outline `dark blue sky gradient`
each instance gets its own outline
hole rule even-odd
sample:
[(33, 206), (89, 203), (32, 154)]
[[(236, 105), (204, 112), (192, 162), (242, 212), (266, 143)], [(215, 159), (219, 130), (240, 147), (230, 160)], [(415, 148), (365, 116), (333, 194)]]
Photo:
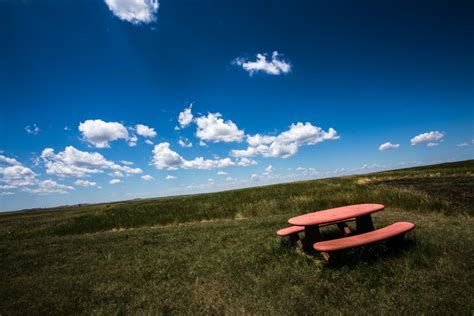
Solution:
[[(60, 151), (70, 144), (82, 150), (89, 150), (78, 138), (77, 125), (87, 119), (101, 119), (105, 121), (123, 121), (131, 125), (139, 122), (156, 128), (159, 141), (175, 142), (179, 135), (173, 130), (178, 113), (191, 102), (195, 102), (194, 113), (220, 112), (250, 134), (283, 131), (293, 122), (308, 122), (326, 129), (333, 126), (341, 136), (341, 141), (303, 149), (296, 161), (284, 160), (285, 165), (318, 163), (318, 167), (343, 167), (347, 164), (388, 160), (378, 156), (377, 146), (389, 140), (403, 144), (392, 160), (415, 159), (472, 159), (472, 147), (458, 153), (455, 144), (471, 140), (473, 136), (474, 72), (474, 1), (235, 1), (191, 1), (161, 0), (156, 23), (137, 26), (119, 19), (99, 0), (76, 1), (70, 0), (4, 1), (0, 3), (0, 149), (25, 162), (48, 146)], [(251, 76), (230, 63), (236, 57), (254, 58), (256, 53), (270, 53), (276, 50), (290, 60), (293, 66), (291, 74), (278, 76), (259, 74)], [(446, 131), (446, 146), (433, 149), (411, 147), (408, 140), (415, 135), (432, 130)], [(140, 148), (134, 157), (127, 146), (114, 146), (109, 151), (99, 151), (112, 160), (118, 160), (127, 154), (147, 165), (151, 155), (151, 148)], [(233, 146), (219, 144), (215, 149), (199, 148), (190, 157), (215, 153), (224, 156)], [(36, 138), (25, 134), (24, 127), (35, 122), (43, 130)], [(77, 132), (65, 133), (62, 128), (67, 125)]]

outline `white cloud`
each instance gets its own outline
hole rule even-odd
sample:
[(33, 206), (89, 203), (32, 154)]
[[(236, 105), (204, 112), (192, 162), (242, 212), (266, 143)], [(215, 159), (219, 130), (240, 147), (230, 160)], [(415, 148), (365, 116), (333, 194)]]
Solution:
[(390, 149), (394, 149), (399, 148), (400, 145), (398, 144), (393, 144), (389, 142), (387, 142), (385, 143), (380, 145), (378, 149), (380, 151), (384, 151)]
[(223, 142), (239, 142), (243, 139), (244, 135), (243, 131), (238, 129), (237, 125), (230, 120), (226, 121), (223, 120), (220, 113), (210, 113), (206, 116), (202, 116), (196, 119), (197, 129), (196, 134), (202, 141)]
[(185, 160), (182, 168), (187, 169), (202, 169), (207, 170), (215, 168), (223, 168), (235, 165), (235, 164), (230, 158), (218, 159), (204, 159), (203, 157), (199, 157), (189, 161)]
[(189, 148), (193, 146), (191, 142), (186, 138), (183, 138), (181, 136), (178, 142), (181, 147), (185, 148)]
[(138, 135), (139, 135), (146, 138), (154, 138), (157, 134), (153, 127), (151, 128), (145, 125), (139, 124), (138, 123), (135, 127), (135, 129)]
[(7, 157), (3, 155), (0, 155), (0, 162), (3, 162), (10, 165), (21, 165), (21, 163), (16, 160), (17, 159)]
[(111, 179), (109, 183), (113, 185), (116, 184), (121, 183), (121, 180), (119, 179)]
[(218, 174), (216, 175), (222, 176), (227, 175), (227, 172), (221, 171), (220, 171), (216, 173)]
[(178, 127), (175, 129), (183, 128), (190, 124), (192, 121), (193, 120), (192, 107), (193, 104), (191, 103), (188, 108), (186, 108), (181, 112), (179, 114), (178, 119), (179, 127)]
[(438, 143), (434, 142), (430, 142), (425, 146), (430, 147), (435, 147), (439, 145)]
[(17, 187), (13, 185), (8, 185), (9, 184), (5, 185), (0, 185), (0, 190), (8, 190), (17, 188)]
[(143, 172), (141, 168), (131, 168), (127, 166), (122, 166), (117, 164), (112, 161), (106, 160), (100, 153), (90, 152), (86, 152), (78, 150), (72, 146), (67, 146), (65, 150), (55, 155), (53, 148), (47, 148), (43, 150), (41, 157), (46, 167), (47, 174), (55, 175), (59, 177), (85, 177), (91, 174), (101, 173), (105, 170), (119, 171), (128, 174), (139, 174)]
[(257, 161), (254, 160), (246, 157), (241, 157), (243, 158), (240, 158), (237, 164), (239, 166), (246, 167), (254, 165), (257, 165)]
[(166, 142), (155, 145), (153, 152), (154, 156), (152, 161), (157, 169), (162, 169), (175, 170), (179, 168), (186, 169), (203, 169), (207, 170), (215, 168), (221, 168), (236, 165), (230, 158), (218, 159), (205, 159), (202, 157), (198, 157), (192, 160), (186, 160), (182, 157), (176, 152), (170, 149), (170, 144)]
[(0, 196), (2, 196), (15, 195), (15, 192), (5, 191), (7, 192), (0, 192)]
[(85, 122), (81, 122), (79, 126), (79, 130), (82, 134), (84, 139), (93, 145), (98, 148), (108, 148), (110, 141), (121, 139), (127, 140), (129, 136), (127, 129), (121, 124), (117, 122), (105, 122), (99, 119), (97, 120), (86, 120)]
[(79, 186), (86, 187), (91, 187), (96, 186), (96, 182), (89, 181), (85, 180), (81, 180), (79, 179), (74, 182), (74, 183)]
[(455, 146), (460, 147), (464, 147), (469, 146), (469, 143), (465, 142), (463, 143), (458, 144)]
[(237, 178), (231, 177), (227, 177), (226, 180), (228, 182), (236, 182), (237, 180)]
[(262, 175), (267, 176), (268, 176), (274, 173), (273, 167), (272, 165), (268, 165), (265, 169), (263, 173), (262, 174)]
[(147, 174), (148, 175), (145, 175), (141, 176), (142, 179), (146, 181), (150, 181), (154, 179), (152, 176)]
[(123, 173), (122, 173), (119, 171), (115, 171), (107, 174), (111, 177), (124, 177)]
[(12, 165), (14, 166), (0, 167), (0, 174), (2, 174), (4, 179), (8, 180), (21, 179), (23, 180), (36, 177), (36, 173), (35, 173), (29, 168), (22, 165)]
[(25, 127), (25, 132), (26, 130), (27, 134), (34, 135), (38, 135), (41, 130), (40, 129), (36, 124), (32, 124), (34, 125), (29, 125)]
[(430, 131), (432, 132), (428, 132), (420, 134), (416, 136), (411, 139), (411, 145), (415, 145), (419, 143), (425, 142), (429, 142), (433, 143), (440, 140), (444, 137), (444, 133), (443, 132), (435, 131)]
[(122, 160), (120, 162), (125, 165), (133, 165), (134, 163), (130, 161)]
[(104, 0), (110, 10), (114, 13), (113, 14), (122, 20), (130, 22), (136, 25), (143, 23), (147, 24), (156, 21), (156, 14), (159, 8), (159, 4), (157, 0)]
[(250, 146), (246, 149), (242, 150), (232, 150), (231, 155), (235, 157), (248, 157), (260, 155), (267, 158), (272, 157), (287, 158), (296, 154), (300, 146), (309, 145), (314, 145), (322, 142), (326, 140), (335, 140), (340, 138), (332, 127), (326, 132), (319, 127), (315, 126), (308, 122), (304, 124), (299, 122), (290, 126), (289, 130), (283, 132), (276, 136), (267, 136), (258, 134), (254, 136), (250, 136), (246, 139)]
[(131, 136), (129, 139), (128, 146), (130, 147), (134, 147), (138, 144), (136, 143), (138, 140), (139, 139), (135, 136)]
[(257, 134), (253, 136), (248, 135), (247, 138), (247, 143), (250, 145), (248, 146), (257, 147), (263, 145), (271, 144), (277, 138), (274, 136), (269, 136)]
[(70, 190), (74, 190), (74, 187), (61, 184), (59, 184), (55, 181), (49, 179), (39, 182), (37, 187), (35, 188), (22, 188), (21, 191), (30, 193), (41, 194), (56, 193), (65, 194), (69, 193)]
[(174, 180), (178, 178), (176, 176), (168, 175), (166, 176), (166, 180)]
[(153, 141), (152, 141), (148, 139), (146, 139), (145, 142), (146, 143), (150, 145), (154, 145)]
[(166, 142), (154, 146), (153, 153), (154, 154), (153, 159), (153, 163), (157, 169), (164, 169), (173, 170), (182, 167), (184, 160), (179, 154), (173, 151), (169, 148), (170, 144)]
[(232, 63), (236, 65), (240, 66), (251, 75), (258, 72), (263, 72), (267, 74), (273, 75), (288, 74), (291, 70), (291, 65), (289, 61), (282, 59), (282, 55), (275, 51), (271, 54), (271, 59), (267, 59), (269, 55), (265, 54), (256, 54), (256, 61), (251, 61), (247, 59), (243, 58), (238, 58), (234, 59)]

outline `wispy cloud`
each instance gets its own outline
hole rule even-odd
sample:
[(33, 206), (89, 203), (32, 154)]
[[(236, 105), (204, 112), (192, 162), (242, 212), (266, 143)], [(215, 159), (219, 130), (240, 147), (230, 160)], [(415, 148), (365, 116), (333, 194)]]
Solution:
[(275, 51), (271, 55), (271, 57), (267, 56), (269, 55), (260, 53), (256, 55), (256, 60), (252, 61), (246, 58), (239, 57), (233, 60), (232, 63), (233, 64), (241, 67), (251, 75), (252, 75), (258, 72), (262, 72), (271, 75), (275, 75), (286, 74), (290, 72), (292, 67), (290, 61), (283, 59), (282, 55)]
[(30, 135), (38, 135), (41, 130), (40, 129), (36, 124), (32, 124), (25, 127), (25, 131)]

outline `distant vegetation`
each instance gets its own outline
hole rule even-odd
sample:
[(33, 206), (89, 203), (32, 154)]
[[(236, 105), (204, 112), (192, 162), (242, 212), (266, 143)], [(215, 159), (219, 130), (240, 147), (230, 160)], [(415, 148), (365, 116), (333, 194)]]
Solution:
[[(51, 313), (169, 313), (293, 314), (318, 313), (425, 313), (471, 314), (474, 309), (473, 295), (474, 267), (470, 258), (474, 249), (473, 213), (474, 209), (474, 160), (347, 177), (299, 182), (201, 195), (122, 202), (0, 215), (0, 314)], [(387, 209), (375, 215), (376, 227), (400, 220), (409, 220), (418, 224), (403, 249), (393, 250), (382, 244), (342, 253), (333, 265), (324, 267), (318, 256), (305, 256), (297, 253), (275, 235), (275, 230), (285, 226), (288, 217), (307, 212), (356, 203), (383, 203)], [(328, 236), (336, 232), (328, 227), (324, 232)]]

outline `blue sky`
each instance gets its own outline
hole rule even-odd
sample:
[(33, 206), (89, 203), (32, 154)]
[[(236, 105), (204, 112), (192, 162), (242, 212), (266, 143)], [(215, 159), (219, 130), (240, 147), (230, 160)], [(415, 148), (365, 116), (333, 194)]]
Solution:
[(80, 1), (7, 1), (0, 1), (0, 206), (0, 211), (213, 191), (306, 179), (320, 178), (473, 158), (474, 82), (474, 7), (471, 1), (153, 1), (100, 0)]

